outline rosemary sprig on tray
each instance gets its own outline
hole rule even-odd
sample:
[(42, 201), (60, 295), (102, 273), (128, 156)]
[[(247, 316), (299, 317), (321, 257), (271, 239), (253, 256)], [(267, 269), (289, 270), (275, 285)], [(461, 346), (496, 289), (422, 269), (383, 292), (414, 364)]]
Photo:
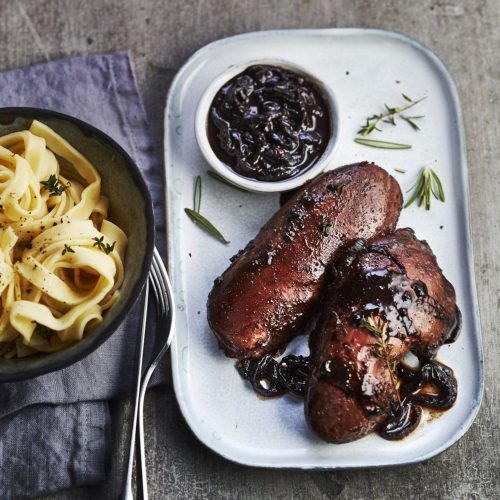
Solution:
[(49, 193), (49, 197), (56, 196), (60, 196), (63, 192), (67, 190), (68, 186), (65, 185), (52, 173), (46, 181), (41, 181), (42, 186), (47, 189)]
[(230, 242), (225, 239), (221, 232), (213, 225), (210, 221), (200, 214), (201, 202), (201, 177), (197, 176), (195, 183), (194, 204), (193, 209), (187, 208), (183, 209), (190, 219), (208, 232), (213, 236), (223, 243), (227, 244)]
[(209, 170), (208, 169), (207, 174), (214, 179), (232, 188), (245, 193), (251, 193), (243, 188), (242, 188), (233, 184), (226, 180), (226, 179), (216, 172)]
[(371, 147), (386, 149), (411, 149), (412, 146), (408, 144), (404, 144), (385, 141), (370, 139), (359, 138), (355, 138), (353, 141), (359, 144)]
[(201, 202), (201, 177), (197, 176), (195, 183), (194, 200), (194, 205), (193, 207), (195, 212), (198, 213), (200, 212)]
[(422, 169), (420, 173), (417, 182), (406, 192), (414, 191), (412, 196), (404, 206), (405, 209), (418, 199), (418, 206), (425, 206), (426, 210), (430, 210), (431, 206), (431, 200), (432, 196), (441, 202), (445, 202), (445, 196), (442, 183), (435, 171), (431, 167), (427, 166)]
[(384, 123), (396, 126), (395, 118), (398, 116), (405, 121), (415, 130), (421, 130), (415, 121), (424, 117), (424, 115), (409, 116), (403, 113), (426, 99), (426, 96), (414, 101), (406, 95), (402, 94), (403, 98), (411, 104), (401, 107), (392, 107), (384, 104), (386, 111), (382, 113), (372, 115), (366, 118), (366, 123), (358, 131), (359, 135), (366, 136), (375, 130), (382, 131), (379, 127), (381, 123)]
[(208, 221), (205, 217), (191, 209), (185, 207), (185, 213), (189, 216), (191, 220), (198, 224), (215, 237), (227, 245), (229, 243), (213, 224)]

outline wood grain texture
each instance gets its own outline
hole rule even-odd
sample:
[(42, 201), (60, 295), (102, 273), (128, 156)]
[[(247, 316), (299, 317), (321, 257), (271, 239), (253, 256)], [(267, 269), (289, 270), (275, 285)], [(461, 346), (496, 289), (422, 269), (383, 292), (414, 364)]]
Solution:
[[(282, 28), (312, 28), (353, 26), (382, 28), (404, 32), (434, 50), (447, 64), (457, 85), (465, 121), (469, 168), (475, 262), (485, 349), (486, 389), (479, 417), (464, 438), (443, 454), (417, 466), (375, 470), (324, 472), (251, 469), (229, 463), (208, 450), (195, 439), (180, 415), (171, 386), (151, 391), (146, 401), (147, 443), (151, 498), (200, 499), (260, 498), (291, 499), (315, 498), (364, 499), (404, 498), (487, 499), (500, 497), (500, 446), (499, 391), (500, 328), (496, 318), (500, 311), (500, 213), (498, 206), (500, 179), (496, 163), (500, 157), (498, 134), (500, 107), (500, 2), (496, 0), (386, 0), (374, 2), (362, 0), (245, 1), (193, 0), (86, 0), (0, 0), (0, 70), (80, 54), (130, 48), (136, 67), (141, 92), (157, 144), (161, 147), (163, 111), (167, 90), (176, 71), (195, 50), (218, 38), (248, 31)], [(119, 439), (121, 423), (126, 417), (121, 404), (114, 410), (120, 423), (115, 432), (114, 468), (107, 485), (62, 493), (47, 498), (112, 498), (116, 496), (123, 446)]]

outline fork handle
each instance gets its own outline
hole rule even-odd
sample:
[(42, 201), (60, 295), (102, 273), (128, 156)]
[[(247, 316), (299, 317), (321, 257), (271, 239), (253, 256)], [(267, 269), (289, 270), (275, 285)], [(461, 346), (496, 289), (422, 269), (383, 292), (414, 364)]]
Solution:
[(130, 437), (129, 454), (128, 459), (126, 479), (121, 493), (118, 500), (133, 500), (132, 482), (133, 464), (135, 451), (136, 437), (136, 433), (140, 400), (142, 372), (142, 364), (144, 353), (144, 345), (147, 321), (147, 315), (149, 299), (149, 280), (146, 280), (144, 291), (144, 305), (140, 339), (139, 344), (139, 353), (137, 367), (137, 383), (134, 404), (132, 426)]
[(137, 455), (137, 477), (140, 482), (143, 500), (148, 500), (148, 492), (147, 469), (145, 455), (144, 430), (144, 416), (143, 418), (144, 400), (145, 394), (149, 380), (149, 377), (142, 382), (141, 392), (139, 401), (138, 418), (138, 434), (137, 436), (139, 451)]
[(156, 327), (162, 329), (166, 336), (161, 348), (151, 362), (142, 379), (138, 407), (138, 446), (139, 450), (137, 460), (138, 460), (137, 475), (138, 480), (141, 484), (140, 490), (145, 500), (148, 500), (147, 464), (145, 459), (144, 424), (143, 412), (145, 396), (149, 382), (159, 363), (169, 349), (173, 337), (175, 321), (175, 312), (172, 289), (165, 266), (157, 249), (155, 247), (154, 252), (152, 268), (149, 278), (151, 281), (151, 285), (156, 297), (155, 303), (157, 308), (157, 318), (158, 322)]

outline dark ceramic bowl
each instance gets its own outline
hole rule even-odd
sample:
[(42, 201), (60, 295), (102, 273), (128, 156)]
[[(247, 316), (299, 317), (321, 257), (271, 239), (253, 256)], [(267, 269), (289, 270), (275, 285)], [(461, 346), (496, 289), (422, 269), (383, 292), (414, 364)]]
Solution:
[(124, 282), (121, 289), (121, 298), (104, 315), (104, 321), (85, 338), (63, 351), (48, 354), (42, 353), (20, 359), (0, 360), (0, 382), (17, 381), (34, 377), (63, 368), (87, 356), (109, 338), (126, 316), (142, 290), (150, 268), (154, 244), (154, 224), (152, 203), (148, 189), (138, 167), (129, 155), (112, 139), (102, 132), (78, 119), (52, 111), (33, 108), (0, 108), (0, 136), (16, 131), (28, 129), (31, 123), (35, 119), (49, 126), (91, 161), (102, 177), (102, 191), (110, 200), (109, 218), (123, 230), (129, 238), (124, 267)]

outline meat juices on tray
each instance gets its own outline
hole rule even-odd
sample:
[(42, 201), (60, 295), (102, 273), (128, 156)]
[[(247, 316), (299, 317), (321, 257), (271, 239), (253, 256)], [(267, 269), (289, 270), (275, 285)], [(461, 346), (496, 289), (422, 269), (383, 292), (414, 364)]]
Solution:
[(244, 250), (234, 257), (230, 266), (215, 282), (208, 299), (208, 321), (221, 346), (229, 357), (256, 358), (285, 346), (304, 327), (318, 299), (332, 264), (346, 244), (358, 238), (369, 239), (395, 229), (402, 206), (402, 194), (397, 181), (384, 170), (373, 163), (364, 162), (339, 168), (321, 175), (295, 194), (276, 212)]

